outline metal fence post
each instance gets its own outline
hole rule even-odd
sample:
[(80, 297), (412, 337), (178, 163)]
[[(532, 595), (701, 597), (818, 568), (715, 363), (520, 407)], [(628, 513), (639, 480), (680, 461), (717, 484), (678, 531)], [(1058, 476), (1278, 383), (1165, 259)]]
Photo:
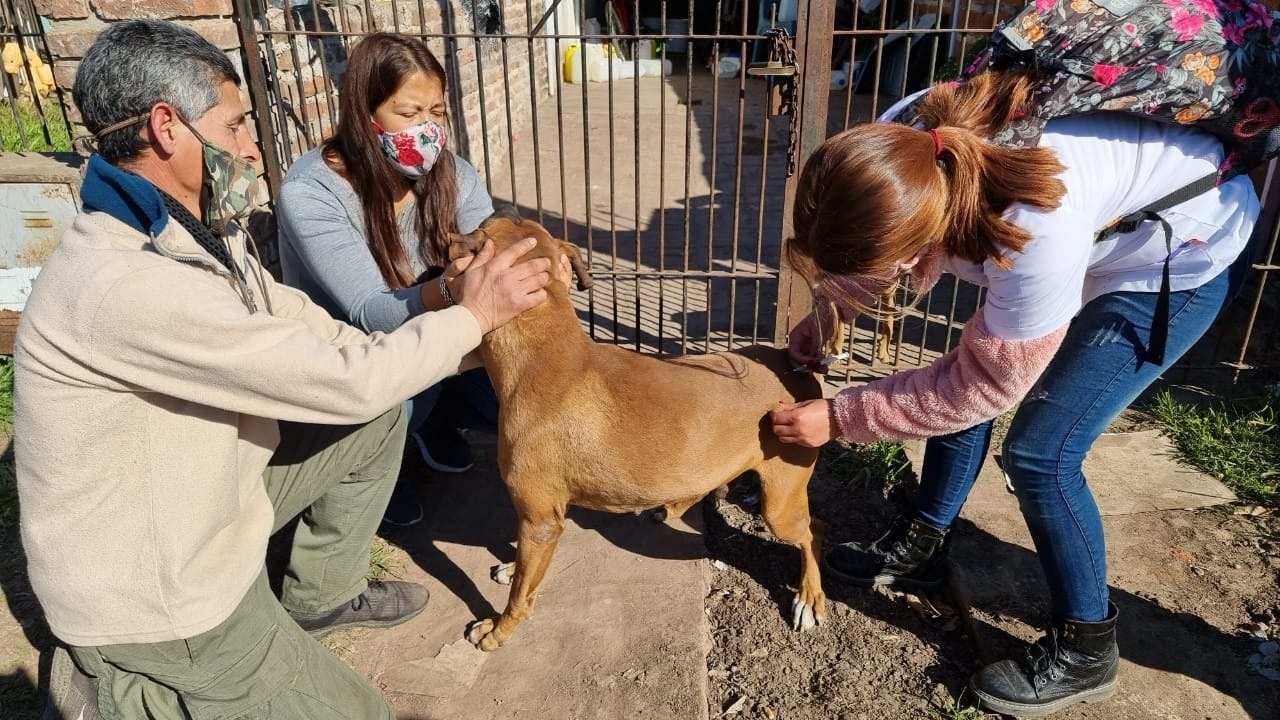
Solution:
[(801, 84), (798, 117), (792, 120), (800, 123), (797, 172), (786, 180), (784, 200), (783, 236), (774, 337), (775, 344), (783, 344), (791, 328), (811, 310), (812, 298), (804, 280), (791, 266), (787, 259), (786, 245), (793, 234), (792, 215), (800, 170), (812, 152), (826, 139), (834, 26), (834, 3), (829, 0), (803, 0), (797, 8), (797, 57), (800, 63)]
[(245, 73), (253, 109), (260, 149), (271, 199), (275, 200), (278, 196), (282, 178), (280, 163), (273, 136), (274, 132), (270, 118), (270, 103), (267, 92), (268, 83), (257, 43), (255, 28), (255, 0), (234, 0), (234, 13), (240, 39)]

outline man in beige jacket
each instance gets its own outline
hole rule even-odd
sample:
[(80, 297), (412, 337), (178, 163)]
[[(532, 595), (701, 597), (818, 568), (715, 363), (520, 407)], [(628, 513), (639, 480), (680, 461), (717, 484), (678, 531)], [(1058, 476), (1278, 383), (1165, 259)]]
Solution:
[[(276, 284), (249, 253), (239, 223), (249, 206), (256, 150), (246, 125), (237, 72), (221, 52), (190, 30), (159, 21), (129, 21), (104, 30), (79, 65), (73, 94), (100, 151), (90, 158), (82, 192), (83, 210), (44, 267), (27, 305), (16, 346), (16, 454), (23, 538), (31, 581), (53, 631), (71, 650), (56, 657), (51, 689), (54, 708), (67, 720), (79, 718), (389, 718), (382, 696), (313, 639), (340, 626), (392, 626), (423, 611), (426, 589), (406, 582), (365, 583), (370, 543), (396, 479), (404, 441), (403, 400), (459, 370), (484, 333), (542, 301), (549, 268), (545, 259), (516, 264), (523, 248), (494, 257), (490, 248), (449, 288), (457, 305), (416, 317), (391, 334), (365, 334), (332, 318), (297, 290)], [(262, 567), (268, 536), (300, 513), (280, 602), (272, 596)]]

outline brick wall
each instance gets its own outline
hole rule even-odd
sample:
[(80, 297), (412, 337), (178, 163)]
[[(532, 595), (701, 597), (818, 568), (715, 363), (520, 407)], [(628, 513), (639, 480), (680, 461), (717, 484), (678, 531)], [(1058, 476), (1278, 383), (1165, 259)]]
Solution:
[[(273, 31), (300, 30), (299, 19), (312, 28), (337, 30), (353, 45), (363, 33), (378, 31), (427, 34), (427, 45), (450, 73), (450, 109), (455, 151), (483, 168), (486, 127), (490, 167), (501, 167), (505, 160), (507, 144), (506, 107), (509, 98), (512, 109), (512, 131), (518, 140), (521, 132), (530, 126), (530, 60), (528, 43), (521, 39), (507, 40), (506, 62), (504, 66), (501, 39), (447, 39), (429, 35), (451, 32), (472, 33), (471, 19), (456, 0), (442, 10), (443, 2), (395, 2), (372, 0), (368, 19), (364, 2), (320, 8), (321, 18), (312, 19), (309, 9), (290, 23), (281, 9), (273, 9), (267, 13), (267, 27)], [(338, 107), (335, 86), (343, 56), (342, 39), (280, 34), (273, 34), (259, 43), (260, 50), (274, 65), (275, 84), (285, 110), (274, 119), (279, 131), (282, 117), (285, 126), (279, 137), (286, 158), (291, 158), (331, 131)], [(508, 33), (524, 33), (528, 27), (524, 2), (505, 3), (504, 26)], [(539, 93), (547, 93), (545, 43), (534, 42), (534, 82)], [(486, 107), (483, 124), (480, 109), (481, 83)], [(532, 3), (535, 22), (542, 3)]]
[[(80, 59), (99, 33), (110, 23), (127, 17), (172, 19), (192, 28), (228, 54), (237, 68), (241, 68), (237, 28), (232, 17), (231, 0), (34, 0), (36, 11), (50, 22), (46, 38), (51, 53), (55, 81), (60, 88), (70, 91)], [(77, 133), (83, 130), (77, 109), (73, 106), (66, 109)]]
[[(347, 0), (339, 4), (320, 4), (318, 20), (309, 7), (287, 19), (283, 8), (274, 6), (258, 26), (272, 31), (315, 30), (344, 33), (328, 37), (281, 34), (259, 35), (258, 50), (267, 63), (271, 115), (276, 150), (285, 165), (332, 131), (338, 109), (336, 83), (344, 51), (358, 42), (362, 34), (375, 31), (436, 34), (450, 32), (473, 33), (471, 20), (458, 0), (435, 0), (419, 3), (403, 0)], [(517, 140), (530, 123), (530, 63), (528, 42), (509, 39), (504, 66), (501, 40), (446, 39), (428, 37), (428, 45), (449, 71), (452, 87), (450, 105), (455, 150), (483, 169), (485, 139), (481, 123), (480, 86), (483, 82), (490, 167), (496, 168), (505, 163), (507, 146), (506, 105), (510, 100), (513, 129)], [(47, 40), (53, 59), (55, 81), (64, 89), (71, 89), (78, 63), (99, 33), (111, 23), (128, 18), (161, 18), (189, 26), (226, 52), (243, 76), (243, 62), (232, 0), (35, 0), (37, 12), (49, 21)], [(523, 33), (529, 25), (524, 2), (505, 2), (503, 21), (507, 33)], [(538, 93), (547, 94), (545, 43), (535, 41), (533, 81)], [(531, 15), (540, 18), (544, 0), (533, 0)], [(80, 132), (78, 112), (73, 106), (67, 111)], [(247, 106), (251, 105), (247, 84), (242, 93)]]

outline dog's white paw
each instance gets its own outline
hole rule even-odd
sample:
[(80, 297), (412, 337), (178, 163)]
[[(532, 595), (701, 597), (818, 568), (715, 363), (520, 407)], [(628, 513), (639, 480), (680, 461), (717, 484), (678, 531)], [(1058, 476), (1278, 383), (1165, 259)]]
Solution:
[(492, 632), (496, 625), (495, 620), (491, 618), (473, 621), (466, 630), (465, 636), (468, 641), (474, 645), (479, 646), (484, 638)]
[(469, 626), (466, 632), (466, 639), (481, 650), (487, 652), (491, 652), (502, 646), (503, 640), (498, 631), (497, 617), (476, 621)]
[(804, 632), (812, 629), (816, 627), (821, 623), (823, 618), (816, 613), (814, 607), (798, 595), (793, 599), (792, 616), (792, 626), (794, 631)]
[(490, 574), (492, 580), (497, 583), (505, 585), (510, 585), (514, 576), (515, 566), (514, 562), (502, 563), (493, 567)]

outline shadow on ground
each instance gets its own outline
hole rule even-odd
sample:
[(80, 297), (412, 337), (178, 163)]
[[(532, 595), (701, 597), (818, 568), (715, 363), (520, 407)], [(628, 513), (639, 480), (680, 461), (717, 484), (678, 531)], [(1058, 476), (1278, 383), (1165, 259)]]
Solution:
[[(38, 673), (39, 685), (45, 687), (52, 655), (51, 651), (55, 641), (32, 589), (26, 571), (26, 558), (16, 522), (12, 526), (0, 528), (0, 547), (13, 549), (0, 557), (0, 587), (9, 611), (21, 628), (21, 634), (27, 644), (39, 653)], [(5, 709), (4, 717), (37, 717), (44, 703), (44, 697), (29, 675), (21, 669), (0, 676), (0, 707)], [(11, 468), (14, 461), (11, 440), (6, 440), (0, 464)]]

